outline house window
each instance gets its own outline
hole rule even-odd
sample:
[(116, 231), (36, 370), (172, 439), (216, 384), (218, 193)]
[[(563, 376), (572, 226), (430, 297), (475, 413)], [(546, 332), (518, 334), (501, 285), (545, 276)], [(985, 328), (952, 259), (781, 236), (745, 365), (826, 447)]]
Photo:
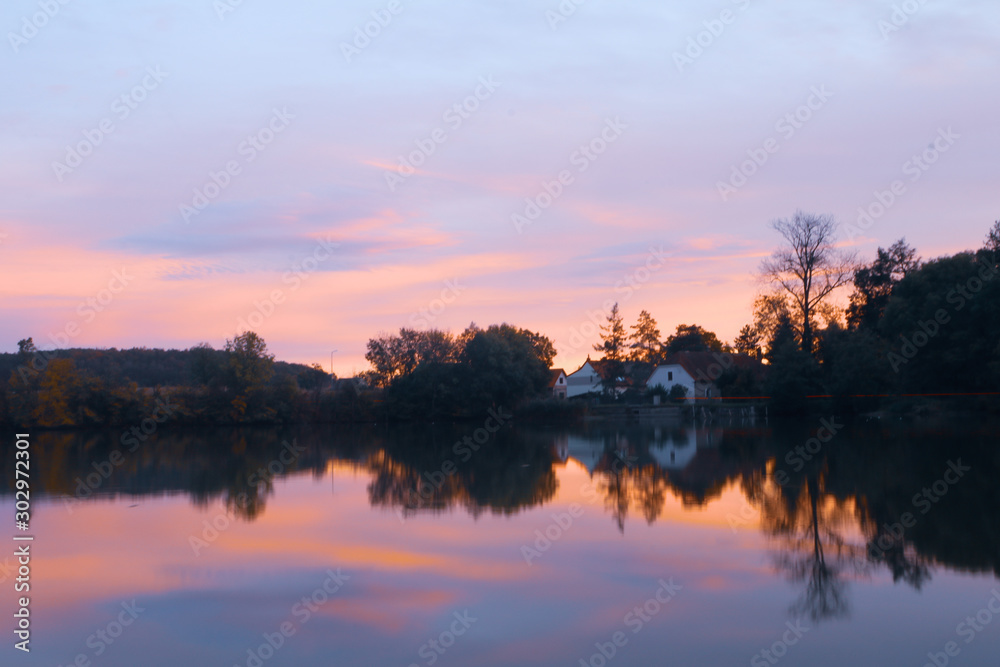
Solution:
[(668, 371), (668, 381), (672, 381), (673, 379), (673, 373)]

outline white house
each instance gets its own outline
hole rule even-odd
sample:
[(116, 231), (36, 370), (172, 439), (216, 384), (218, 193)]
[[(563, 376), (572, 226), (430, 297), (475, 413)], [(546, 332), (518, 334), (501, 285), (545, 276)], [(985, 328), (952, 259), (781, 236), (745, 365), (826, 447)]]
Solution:
[(716, 359), (716, 355), (700, 352), (682, 352), (670, 356), (664, 364), (658, 366), (646, 381), (646, 389), (652, 389), (659, 386), (668, 391), (675, 385), (681, 385), (687, 389), (686, 402), (690, 404), (699, 399), (720, 398), (720, 392), (713, 381), (713, 377), (718, 377), (720, 371), (712, 372), (712, 365), (721, 367)]
[(576, 371), (566, 376), (567, 396), (569, 398), (582, 395), (591, 392), (599, 393), (603, 390), (602, 381), (602, 377), (597, 368), (588, 357), (584, 364)]
[(675, 385), (682, 385), (687, 391), (686, 403), (693, 403), (697, 394), (696, 380), (679, 364), (665, 364), (657, 367), (646, 382), (646, 386), (647, 390), (656, 388), (658, 386), (668, 391)]
[(567, 377), (563, 369), (552, 369), (551, 372), (549, 386), (552, 392), (553, 397), (563, 399), (567, 398)]

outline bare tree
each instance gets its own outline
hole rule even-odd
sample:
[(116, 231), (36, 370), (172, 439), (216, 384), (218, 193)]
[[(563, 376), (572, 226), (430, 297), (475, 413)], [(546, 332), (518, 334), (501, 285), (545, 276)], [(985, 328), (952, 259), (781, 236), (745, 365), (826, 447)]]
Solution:
[(761, 263), (760, 277), (773, 285), (776, 292), (789, 301), (791, 310), (801, 333), (801, 345), (804, 352), (812, 353), (814, 317), (825, 309), (833, 292), (851, 281), (856, 263), (854, 254), (841, 253), (835, 246), (835, 223), (832, 216), (808, 214), (798, 210), (790, 220), (784, 219), (773, 221), (772, 227), (780, 233), (787, 243)]

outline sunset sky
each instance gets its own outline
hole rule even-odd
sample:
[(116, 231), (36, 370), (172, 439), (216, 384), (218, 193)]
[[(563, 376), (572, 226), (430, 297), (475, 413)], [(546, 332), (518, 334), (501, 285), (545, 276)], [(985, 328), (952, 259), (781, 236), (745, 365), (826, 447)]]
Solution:
[(1000, 5), (990, 0), (901, 2), (846, 0), (676, 2), (575, 0), (534, 2), (171, 0), (102, 1), (8, 0), (0, 10), (5, 45), (0, 50), (0, 257), (3, 311), (0, 351), (16, 351), (17, 340), (31, 335), (39, 347), (189, 347), (204, 340), (219, 348), (248, 322), (281, 360), (321, 363), (342, 375), (364, 370), (367, 338), (405, 326), (459, 329), (505, 321), (547, 334), (558, 344), (557, 365), (575, 370), (597, 338), (577, 335), (608, 300), (618, 300), (629, 326), (644, 307), (668, 334), (678, 323), (698, 323), (730, 341), (751, 316), (756, 267), (779, 243), (768, 222), (806, 209), (855, 227), (862, 207), (876, 213), (867, 229), (842, 230), (841, 241), (867, 259), (903, 235), (924, 259), (980, 246), (999, 210)]

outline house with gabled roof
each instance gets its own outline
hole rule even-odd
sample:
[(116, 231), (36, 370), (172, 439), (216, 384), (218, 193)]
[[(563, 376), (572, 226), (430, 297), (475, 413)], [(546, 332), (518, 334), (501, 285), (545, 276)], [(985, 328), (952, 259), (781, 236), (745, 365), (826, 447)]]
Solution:
[(603, 379), (601, 374), (598, 369), (599, 362), (593, 362), (588, 355), (587, 359), (581, 367), (567, 376), (566, 380), (567, 384), (567, 397), (570, 398), (593, 392), (596, 393), (603, 391)]
[(567, 377), (565, 371), (562, 369), (551, 369), (549, 385), (553, 397), (563, 399), (567, 398)]
[(762, 382), (764, 367), (759, 360), (743, 354), (686, 351), (671, 354), (651, 373), (644, 386), (648, 390), (659, 386), (668, 391), (673, 385), (678, 384), (687, 388), (687, 404), (708, 399), (721, 399), (722, 395), (716, 382), (726, 371), (735, 370), (752, 374), (757, 382)]
[(715, 381), (733, 363), (731, 356), (710, 352), (679, 352), (669, 355), (651, 374), (646, 383), (646, 390), (652, 389), (658, 386), (668, 391), (675, 385), (682, 385), (687, 391), (687, 403), (693, 403), (699, 400), (722, 397)]
[(605, 391), (607, 386), (613, 385), (616, 396), (622, 394), (633, 385), (629, 375), (632, 370), (632, 362), (624, 362), (617, 365), (618, 371), (617, 377), (610, 378), (616, 365), (606, 360), (591, 360), (589, 356), (581, 368), (567, 376), (568, 389), (567, 394), (570, 398), (592, 392), (601, 393)]

